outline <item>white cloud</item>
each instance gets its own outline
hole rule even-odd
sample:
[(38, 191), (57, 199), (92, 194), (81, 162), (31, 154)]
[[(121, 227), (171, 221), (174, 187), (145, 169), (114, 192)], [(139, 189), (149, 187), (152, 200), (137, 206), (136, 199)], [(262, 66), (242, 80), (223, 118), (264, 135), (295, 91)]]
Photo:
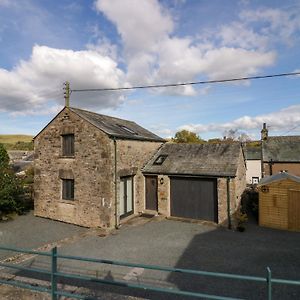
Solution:
[(269, 38), (265, 35), (259, 34), (245, 24), (241, 22), (231, 22), (233, 23), (221, 26), (220, 30), (215, 33), (221, 41), (221, 45), (224, 46), (240, 47), (244, 49), (266, 49), (269, 41)]
[(262, 127), (262, 123), (267, 123), (272, 131), (285, 131), (293, 127), (298, 124), (300, 125), (300, 105), (293, 105), (286, 108), (282, 109), (278, 111), (253, 117), (248, 116), (244, 116), (230, 122), (224, 123), (198, 124), (187, 124), (179, 127), (178, 129), (180, 130), (184, 129), (198, 133), (198, 134), (210, 132), (223, 132), (231, 129), (235, 130), (244, 131), (255, 130), (259, 131)]
[(125, 44), (126, 50), (130, 52), (134, 52), (143, 51), (148, 48), (151, 51), (156, 50), (159, 42), (173, 30), (174, 25), (170, 15), (159, 5), (158, 1), (138, 0), (122, 0), (122, 3), (118, 0), (100, 0), (95, 2), (96, 9), (105, 14), (116, 26)]
[[(2, 111), (26, 111), (38, 110), (42, 109), (47, 101), (52, 100), (56, 100), (59, 104), (63, 104), (62, 97), (63, 99), (62, 83), (67, 80), (71, 82), (74, 89), (98, 87), (118, 87), (124, 84), (124, 74), (117, 66), (116, 62), (107, 56), (104, 56), (95, 50), (73, 51), (74, 50), (57, 49), (35, 45), (33, 49), (30, 59), (26, 61), (22, 61), (11, 71), (0, 69), (0, 100)], [(82, 94), (82, 95), (73, 93), (71, 97), (71, 104), (75, 106), (100, 108), (115, 107), (122, 102), (122, 97), (117, 93), (106, 93)]]
[(245, 10), (240, 13), (240, 19), (244, 22), (248, 24), (255, 24), (260, 23), (261, 27), (258, 31), (262, 34), (272, 39), (280, 42), (284, 42), (288, 44), (293, 44), (293, 39), (296, 33), (299, 33), (300, 29), (300, 20), (299, 16), (300, 12), (300, 6), (298, 5), (293, 6), (293, 7), (283, 10), (271, 8), (262, 8), (255, 10)]
[[(123, 0), (121, 6), (118, 0), (96, 0), (95, 5), (97, 10), (105, 15), (116, 27), (122, 39), (124, 47), (124, 55), (127, 66), (127, 79), (133, 85), (163, 83), (176, 83), (196, 80), (200, 76), (216, 79), (228, 78), (234, 76), (246, 76), (256, 74), (263, 68), (274, 64), (276, 57), (274, 52), (265, 50), (267, 40), (263, 35), (259, 35), (237, 22), (223, 27), (206, 38), (200, 39), (195, 36), (176, 37), (174, 30), (176, 26), (174, 19), (156, 0), (151, 1), (145, 0)], [(194, 87), (180, 87), (182, 88), (158, 90), (159, 92), (172, 95), (176, 94), (192, 96), (197, 94)], [(221, 42), (221, 46), (217, 45), (215, 35)]]

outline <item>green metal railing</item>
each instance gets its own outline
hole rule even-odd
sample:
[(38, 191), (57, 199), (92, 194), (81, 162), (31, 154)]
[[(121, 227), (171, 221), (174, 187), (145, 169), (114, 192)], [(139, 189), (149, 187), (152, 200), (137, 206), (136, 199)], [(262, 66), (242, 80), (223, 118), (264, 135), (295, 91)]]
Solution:
[(120, 266), (142, 268), (150, 270), (154, 270), (167, 272), (198, 275), (209, 277), (215, 277), (227, 279), (241, 280), (262, 283), (266, 285), (267, 300), (272, 300), (272, 284), (280, 284), (300, 286), (300, 281), (281, 279), (272, 278), (272, 273), (269, 267), (267, 267), (267, 273), (266, 277), (247, 276), (243, 275), (224, 273), (211, 272), (187, 269), (167, 267), (152, 265), (131, 263), (113, 260), (99, 259), (75, 256), (61, 255), (57, 254), (57, 248), (55, 247), (49, 252), (43, 252), (17, 248), (0, 246), (0, 251), (7, 251), (44, 256), (51, 258), (51, 270), (48, 270), (37, 268), (26, 267), (14, 264), (9, 264), (0, 262), (0, 267), (23, 271), (34, 272), (50, 276), (51, 288), (42, 287), (23, 283), (18, 281), (0, 279), (0, 283), (51, 294), (53, 300), (57, 300), (59, 296), (71, 297), (78, 299), (86, 299), (87, 295), (84, 295), (69, 293), (65, 291), (58, 290), (58, 278), (81, 280), (96, 283), (143, 290), (185, 296), (201, 298), (222, 300), (237, 299), (237, 298), (226, 297), (189, 291), (185, 291), (177, 289), (157, 287), (144, 284), (140, 284), (130, 283), (126, 281), (101, 279), (93, 276), (86, 276), (67, 273), (59, 272), (57, 268), (58, 264), (58, 259), (63, 259)]

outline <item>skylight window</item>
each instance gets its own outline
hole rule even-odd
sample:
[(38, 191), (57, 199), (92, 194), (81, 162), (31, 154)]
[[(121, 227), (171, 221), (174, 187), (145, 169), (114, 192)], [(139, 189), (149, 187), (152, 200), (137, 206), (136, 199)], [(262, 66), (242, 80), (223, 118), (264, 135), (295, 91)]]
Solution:
[(129, 133), (134, 135), (138, 135), (135, 131), (123, 125), (120, 125), (118, 124), (119, 127)]
[(153, 164), (156, 165), (162, 165), (165, 160), (167, 157), (167, 155), (159, 155), (156, 159)]

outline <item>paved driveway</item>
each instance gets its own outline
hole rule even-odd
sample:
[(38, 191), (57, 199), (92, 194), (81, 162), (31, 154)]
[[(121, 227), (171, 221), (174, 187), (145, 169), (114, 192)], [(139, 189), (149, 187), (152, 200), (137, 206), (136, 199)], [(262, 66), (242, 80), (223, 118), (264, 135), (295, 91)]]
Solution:
[[(14, 220), (5, 222), (0, 222), (0, 246), (34, 249), (47, 246), (49, 244), (86, 233), (87, 229), (82, 227), (72, 225), (43, 218), (34, 217), (32, 212), (21, 216), (17, 216)], [(0, 259), (4, 258), (8, 255), (13, 255), (5, 251), (0, 251)]]
[[(70, 244), (66, 244), (59, 248), (59, 253), (71, 255), (91, 257), (124, 261), (194, 269), (217, 272), (222, 272), (258, 276), (266, 276), (266, 266), (271, 267), (274, 278), (280, 278), (300, 280), (300, 233), (275, 230), (249, 224), (246, 231), (242, 233), (200, 224), (194, 224), (168, 220), (156, 221), (152, 221), (138, 226), (126, 226), (106, 237), (96, 235), (84, 237)], [(119, 267), (61, 260), (59, 264), (60, 270), (91, 275), (112, 280), (120, 280), (135, 283), (154, 284), (158, 286), (169, 287), (247, 299), (266, 299), (266, 288), (263, 284), (225, 279), (208, 279), (204, 277), (188, 276), (176, 273), (169, 273), (124, 267)], [(155, 299), (183, 299), (174, 297), (161, 296), (157, 294), (142, 291), (136, 292), (123, 288), (96, 286), (93, 282), (84, 286), (89, 289), (94, 289), (92, 293), (101, 294), (106, 291)], [(300, 287), (288, 287), (284, 285), (274, 285), (273, 299), (300, 299)], [(49, 267), (49, 261), (42, 258), (35, 258), (34, 260), (26, 263), (36, 267)], [(64, 283), (77, 284), (69, 281)]]

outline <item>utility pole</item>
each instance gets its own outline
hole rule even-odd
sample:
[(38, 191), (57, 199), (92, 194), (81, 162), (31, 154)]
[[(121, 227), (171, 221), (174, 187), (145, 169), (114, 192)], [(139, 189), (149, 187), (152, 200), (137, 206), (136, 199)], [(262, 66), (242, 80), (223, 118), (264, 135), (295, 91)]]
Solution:
[(67, 80), (64, 84), (64, 88), (63, 88), (65, 92), (64, 93), (65, 103), (65, 107), (69, 107), (70, 105), (70, 84)]

